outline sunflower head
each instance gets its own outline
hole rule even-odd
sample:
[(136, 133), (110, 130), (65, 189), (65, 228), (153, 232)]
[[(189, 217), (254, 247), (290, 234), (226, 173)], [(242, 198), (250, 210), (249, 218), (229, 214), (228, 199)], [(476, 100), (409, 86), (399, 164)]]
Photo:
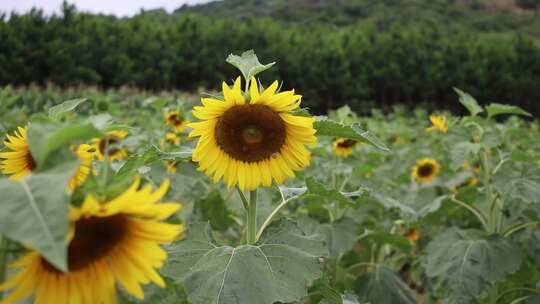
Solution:
[(359, 142), (355, 140), (343, 138), (339, 138), (333, 141), (333, 153), (337, 155), (346, 158), (352, 154), (354, 148)]
[(181, 206), (176, 203), (158, 203), (166, 192), (169, 184), (166, 180), (155, 192), (148, 186), (139, 190), (138, 179), (127, 191), (111, 201), (100, 203), (91, 195), (87, 196), (80, 208), (74, 206), (70, 211), (70, 227), (68, 251), (68, 272), (63, 272), (45, 260), (39, 253), (32, 251), (21, 258), (12, 265), (20, 270), (0, 286), (0, 290), (14, 289), (2, 303), (15, 303), (34, 294), (35, 303), (79, 303), (84, 304), (107, 303), (117, 303), (116, 294), (116, 286), (118, 282), (129, 294), (141, 299), (145, 296), (140, 285), (152, 282), (161, 287), (166, 285), (156, 269), (162, 267), (167, 255), (160, 245), (174, 241), (183, 231), (183, 226), (165, 223), (162, 221), (175, 213)]
[(165, 113), (164, 119), (166, 124), (175, 130), (176, 132), (180, 132), (184, 130), (188, 122), (184, 118), (181, 114), (181, 112), (177, 110), (173, 110), (175, 111), (170, 111)]
[(437, 130), (443, 133), (447, 133), (448, 131), (448, 124), (447, 119), (445, 116), (437, 115), (431, 115), (429, 118), (432, 124), (432, 126), (426, 129), (429, 131), (433, 131)]
[(471, 187), (475, 186), (479, 184), (479, 179), (475, 177), (473, 177), (469, 178), (466, 182), (466, 185)]
[(105, 159), (107, 155), (107, 157), (110, 161), (117, 160), (121, 160), (127, 158), (127, 151), (121, 147), (121, 143), (123, 139), (127, 137), (128, 133), (127, 131), (119, 130), (115, 130), (113, 131), (109, 131), (105, 136), (101, 138), (97, 138), (92, 141), (94, 146), (97, 158), (101, 160)]
[(440, 166), (436, 160), (428, 158), (424, 158), (418, 160), (416, 164), (412, 169), (411, 176), (416, 180), (423, 183), (432, 182), (438, 175), (440, 170)]
[(403, 138), (397, 135), (395, 136), (391, 139), (391, 143), (394, 145), (399, 145), (407, 143), (405, 142), (407, 141)]
[(10, 175), (10, 179), (17, 181), (30, 174), (36, 169), (36, 163), (30, 151), (27, 139), (27, 126), (25, 127), (18, 127), (16, 131), (11, 135), (7, 134), (4, 144), (9, 150), (5, 152), (0, 152), (0, 159), (3, 159), (0, 165), (0, 169), (5, 175)]
[(194, 107), (193, 115), (202, 121), (188, 124), (193, 129), (189, 137), (200, 137), (193, 154), (193, 160), (199, 163), (199, 170), (203, 171), (217, 182), (223, 178), (229, 186), (237, 185), (243, 190), (253, 190), (261, 185), (269, 187), (274, 179), (279, 185), (287, 178), (295, 177), (295, 172), (305, 168), (310, 164), (311, 154), (305, 146), (316, 144), (316, 140), (312, 117), (296, 116), (290, 112), (299, 107), (301, 96), (296, 94), (294, 90), (277, 93), (278, 84), (277, 80), (261, 93), (254, 77), (251, 82), (249, 98), (244, 97), (241, 88), (241, 81), (239, 77), (232, 88), (223, 82), (223, 99), (202, 98), (202, 106)]
[(411, 243), (415, 243), (419, 240), (420, 236), (420, 233), (418, 229), (416, 228), (412, 228), (408, 230), (405, 236)]
[(69, 190), (73, 192), (75, 188), (79, 186), (85, 182), (89, 174), (90, 174), (93, 157), (96, 151), (94, 147), (90, 145), (86, 144), (81, 144), (75, 149), (75, 153), (76, 153), (79, 159), (79, 165), (74, 175), (70, 180), (68, 186), (69, 186)]
[(167, 145), (169, 145), (176, 146), (180, 144), (180, 138), (176, 133), (168, 132), (167, 132), (161, 142), (162, 147), (164, 147)]

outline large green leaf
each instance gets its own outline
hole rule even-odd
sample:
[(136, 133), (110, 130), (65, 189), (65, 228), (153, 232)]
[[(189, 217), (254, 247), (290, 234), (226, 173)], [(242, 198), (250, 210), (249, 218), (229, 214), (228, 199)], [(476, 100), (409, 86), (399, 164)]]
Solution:
[(481, 297), (492, 287), (494, 283), (502, 280), (508, 275), (518, 270), (521, 263), (520, 249), (509, 240), (497, 235), (486, 236), (483, 232), (472, 230), (465, 231), (452, 228), (435, 238), (427, 247), (424, 265), (427, 276), (435, 279), (439, 286), (438, 292), (448, 300), (444, 303), (455, 303), (462, 304), (473, 303), (474, 299)]
[(527, 112), (519, 107), (517, 106), (494, 103), (492, 103), (486, 107), (486, 110), (488, 114), (488, 118), (495, 117), (493, 116), (504, 114), (512, 114), (516, 115), (533, 116), (528, 112)]
[(28, 141), (31, 153), (34, 159), (37, 163), (38, 167), (44, 164), (48, 157), (56, 150), (69, 147), (73, 143), (80, 141), (84, 141), (102, 135), (99, 131), (90, 124), (81, 125), (71, 124), (61, 124), (46, 122), (33, 122), (29, 128), (28, 133)]
[(379, 139), (370, 132), (361, 128), (360, 124), (356, 123), (349, 126), (327, 119), (317, 120), (314, 124), (314, 126), (317, 131), (317, 136), (327, 136), (338, 137), (356, 140), (362, 142), (369, 144), (381, 150), (386, 151), (390, 151), (388, 147)]
[(460, 90), (461, 89), (455, 88), (454, 89), (457, 94), (458, 94), (459, 98), (459, 102), (464, 106), (465, 106), (472, 116), (475, 116), (483, 111), (482, 107), (480, 107), (475, 99), (469, 94)]
[(257, 74), (262, 72), (272, 67), (276, 63), (274, 62), (264, 65), (259, 62), (258, 58), (253, 50), (249, 50), (242, 53), (241, 56), (231, 54), (227, 57), (226, 61), (240, 70), (246, 80), (246, 81), (250, 81), (252, 77), (256, 76)]
[(74, 109), (82, 103), (87, 101), (87, 99), (85, 98), (79, 98), (77, 99), (69, 100), (57, 105), (50, 108), (48, 112), (50, 118), (54, 120), (57, 120), (64, 114), (74, 110)]
[(371, 270), (357, 279), (355, 282), (355, 291), (361, 301), (369, 303), (386, 304), (415, 304), (416, 302), (409, 288), (394, 272), (385, 266), (379, 264), (373, 266)]
[(307, 296), (307, 287), (322, 275), (319, 258), (329, 255), (323, 242), (318, 235), (306, 236), (294, 223), (284, 220), (279, 220), (268, 227), (257, 244), (253, 245), (242, 245), (237, 247), (225, 246), (218, 246), (212, 238), (208, 226), (198, 225), (190, 228), (187, 239), (169, 247), (169, 263), (165, 269), (170, 276), (183, 281), (189, 301), (194, 304), (226, 304), (247, 303), (270, 304), (277, 302), (292, 302)]
[(2, 196), (0, 203), (0, 233), (13, 240), (21, 243), (28, 247), (36, 250), (42, 254), (50, 263), (63, 270), (67, 270), (66, 259), (66, 238), (68, 230), (68, 214), (69, 198), (67, 186), (69, 178), (74, 174), (76, 163), (72, 163), (44, 172), (33, 174), (19, 182), (13, 182), (7, 179), (0, 179), (0, 192)]
[(533, 167), (533, 168), (526, 167), (522, 169), (515, 168), (514, 166), (508, 165), (504, 165), (497, 173), (494, 177), (494, 181), (497, 189), (507, 200), (517, 199), (527, 203), (540, 203), (540, 168)]

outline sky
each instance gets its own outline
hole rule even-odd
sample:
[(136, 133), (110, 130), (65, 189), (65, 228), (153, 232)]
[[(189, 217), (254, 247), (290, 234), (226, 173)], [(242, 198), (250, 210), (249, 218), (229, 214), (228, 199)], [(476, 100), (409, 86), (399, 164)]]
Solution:
[[(170, 12), (184, 4), (197, 4), (211, 1), (209, 0), (68, 0), (68, 3), (75, 4), (78, 10), (83, 11), (87, 11), (95, 13), (113, 14), (119, 16), (131, 16), (138, 13), (141, 8), (147, 9), (164, 8)], [(28, 11), (33, 7), (37, 7), (43, 9), (46, 14), (50, 14), (58, 12), (63, 0), (0, 0), (0, 12), (10, 12), (15, 11), (21, 13)]]

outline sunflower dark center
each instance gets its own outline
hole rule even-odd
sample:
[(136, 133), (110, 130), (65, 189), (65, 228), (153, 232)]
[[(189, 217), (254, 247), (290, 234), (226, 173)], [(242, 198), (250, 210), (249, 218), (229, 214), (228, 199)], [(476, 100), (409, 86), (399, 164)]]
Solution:
[(219, 147), (231, 157), (237, 160), (249, 162), (258, 162), (270, 158), (274, 154), (280, 151), (285, 142), (286, 136), (286, 128), (285, 123), (278, 113), (277, 113), (267, 106), (263, 105), (244, 105), (240, 106), (235, 106), (226, 111), (219, 120), (216, 126), (216, 140)]
[(34, 171), (35, 168), (36, 170), (37, 165), (33, 157), (30, 152), (31, 151), (28, 151), (25, 157), (26, 158), (26, 162), (27, 166), (30, 171)]
[[(128, 222), (124, 215), (117, 215), (103, 218), (97, 217), (91, 217), (78, 220), (75, 225), (75, 236), (71, 241), (68, 248), (68, 266), (70, 271), (76, 271), (86, 267), (100, 258), (109, 254), (113, 248), (123, 240), (127, 232)], [(45, 268), (54, 271), (58, 271), (55, 267), (51, 265), (43, 259), (42, 261)]]
[(338, 143), (338, 147), (343, 148), (349, 148), (355, 146), (357, 143), (357, 141), (349, 139), (347, 139), (343, 141)]
[(105, 156), (105, 151), (107, 151), (109, 155), (113, 155), (120, 151), (119, 147), (120, 139), (115, 136), (109, 135), (99, 141), (99, 149), (101, 154)]
[(434, 166), (431, 164), (423, 164), (425, 165), (421, 165), (418, 169), (418, 175), (422, 177), (428, 177), (432, 175), (434, 171)]
[(177, 114), (173, 114), (169, 116), (169, 120), (176, 126), (181, 125), (183, 121), (181, 117)]

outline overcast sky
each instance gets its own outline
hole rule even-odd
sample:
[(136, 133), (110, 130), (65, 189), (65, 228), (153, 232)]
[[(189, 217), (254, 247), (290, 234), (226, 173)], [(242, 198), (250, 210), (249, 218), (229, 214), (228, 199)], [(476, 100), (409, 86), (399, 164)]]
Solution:
[[(69, 3), (75, 4), (78, 10), (99, 13), (114, 14), (118, 16), (130, 16), (139, 12), (141, 8), (147, 9), (164, 8), (169, 12), (179, 7), (184, 4), (195, 4), (207, 2), (211, 0), (68, 0)], [(9, 12), (14, 11), (22, 13), (27, 11), (34, 7), (42, 8), (48, 14), (57, 12), (64, 0), (0, 0), (0, 12)]]

